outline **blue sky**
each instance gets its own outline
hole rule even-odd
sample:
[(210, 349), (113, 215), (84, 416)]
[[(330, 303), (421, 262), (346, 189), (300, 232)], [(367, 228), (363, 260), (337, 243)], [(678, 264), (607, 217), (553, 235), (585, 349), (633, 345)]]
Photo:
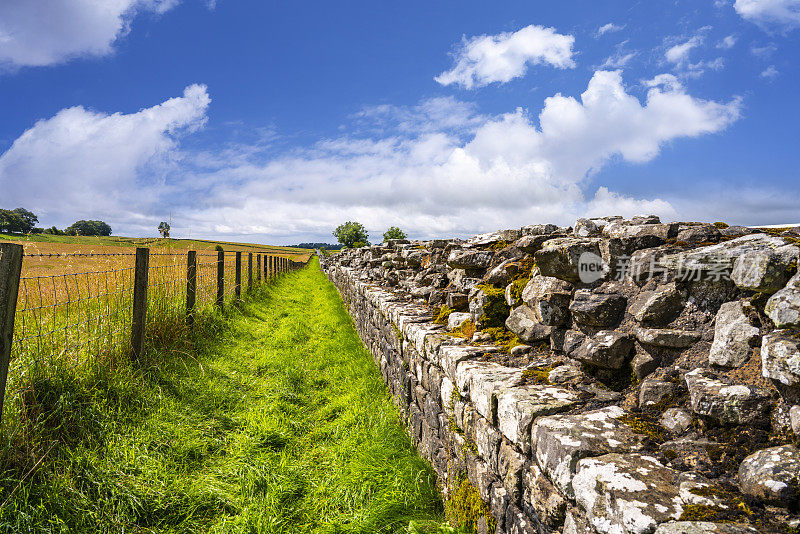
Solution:
[(800, 137), (800, 0), (588, 2), (295, 2), (176, 0), (7, 0), (0, 4), (0, 207), (24, 206), (38, 213), (41, 225), (65, 226), (81, 218), (105, 219), (119, 235), (155, 235), (158, 222), (172, 216), (174, 235), (279, 243), (332, 239), (330, 232), (340, 221), (360, 220), (376, 238), (389, 225), (401, 226), (413, 237), (456, 236), (540, 222), (570, 224), (577, 216), (654, 213), (671, 220), (721, 220), (743, 224), (800, 223), (800, 157), (797, 148)]

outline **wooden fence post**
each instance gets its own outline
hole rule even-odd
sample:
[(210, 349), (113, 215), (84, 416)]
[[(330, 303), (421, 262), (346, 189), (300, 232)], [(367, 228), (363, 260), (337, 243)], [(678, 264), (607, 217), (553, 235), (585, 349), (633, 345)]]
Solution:
[(189, 326), (193, 325), (194, 321), (194, 311), (196, 300), (196, 276), (197, 270), (196, 251), (190, 250), (187, 256), (187, 281), (186, 304), (186, 319)]
[(270, 278), (271, 280), (274, 276), (274, 265), (273, 256), (269, 254), (268, 259), (268, 265)]
[(1, 243), (0, 248), (0, 427), (2, 424), (3, 404), (5, 393), (12, 344), (13, 340), (14, 324), (21, 272), (23, 253), (23, 245), (8, 243)]
[(218, 251), (217, 270), (217, 291), (216, 304), (220, 311), (222, 311), (224, 307), (224, 251)]
[(253, 283), (253, 254), (248, 252), (248, 292), (252, 291)]
[(136, 248), (133, 296), (132, 323), (131, 346), (131, 354), (134, 359), (141, 359), (143, 352), (146, 322), (149, 267), (149, 248)]
[(259, 284), (262, 280), (262, 271), (261, 258), (261, 254), (257, 254), (256, 258), (257, 274), (257, 281)]
[(237, 251), (236, 254), (235, 269), (236, 267), (235, 282), (235, 297), (237, 301), (241, 299), (241, 277), (242, 259), (242, 255), (241, 251)]

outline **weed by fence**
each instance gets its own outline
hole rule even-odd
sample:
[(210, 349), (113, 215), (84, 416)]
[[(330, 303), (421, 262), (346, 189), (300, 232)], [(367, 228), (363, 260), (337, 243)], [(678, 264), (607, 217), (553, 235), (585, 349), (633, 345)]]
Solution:
[(276, 256), (249, 253), (244, 263), (241, 252), (198, 253), (191, 251), (182, 254), (166, 253), (151, 254), (148, 248), (138, 248), (135, 254), (81, 254), (63, 255), (65, 260), (70, 257), (96, 257), (103, 267), (92, 271), (21, 277), (22, 263), (42, 255), (23, 255), (21, 244), (0, 244), (0, 424), (6, 389), (9, 395), (14, 394), (15, 386), (28, 369), (58, 361), (60, 365), (82, 365), (117, 354), (140, 356), (144, 342), (155, 342), (167, 325), (192, 326), (198, 315), (220, 309), (242, 298), (242, 268), (246, 266), (246, 291), (283, 273), (300, 268), (305, 264)]

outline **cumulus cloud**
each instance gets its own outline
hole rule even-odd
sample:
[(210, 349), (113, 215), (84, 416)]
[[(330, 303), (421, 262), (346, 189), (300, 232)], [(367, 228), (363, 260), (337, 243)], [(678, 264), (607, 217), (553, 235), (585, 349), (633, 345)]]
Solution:
[(800, 0), (736, 0), (734, 4), (735, 11), (743, 18), (750, 21), (763, 26), (770, 26), (774, 25), (788, 29), (796, 28), (800, 26)]
[[(689, 94), (674, 75), (666, 74), (647, 81), (644, 101), (627, 91), (619, 71), (595, 71), (583, 93), (576, 97), (557, 94), (546, 99), (537, 115), (520, 108), (501, 115), (481, 116), (468, 104), (452, 100), (429, 100), (408, 108), (366, 109), (356, 122), (373, 119), (383, 126), (367, 136), (363, 125), (356, 125), (357, 131), (275, 156), (242, 146), (233, 160), (181, 149), (177, 137), (203, 123), (209, 100), (204, 86), (190, 86), (183, 96), (132, 114), (105, 114), (78, 108), (66, 109), (28, 129), (0, 159), (0, 187), (9, 192), (9, 202), (37, 210), (49, 221), (60, 213), (106, 216), (125, 232), (151, 232), (161, 212), (172, 210), (175, 235), (207, 236), (225, 234), (285, 242), (324, 238), (342, 220), (357, 219), (375, 232), (397, 224), (416, 237), (472, 234), (493, 229), (547, 221), (569, 224), (582, 215), (656, 213), (671, 219), (678, 214), (665, 199), (633, 197), (593, 183), (597, 172), (610, 162), (645, 163), (656, 157), (664, 145), (678, 139), (720, 132), (739, 117), (740, 101), (720, 102), (701, 100)], [(460, 109), (462, 117), (454, 122), (439, 120), (436, 128), (422, 127), (417, 117)], [(396, 127), (384, 128), (388, 114)], [(36, 205), (31, 202), (30, 190), (37, 190)], [(63, 214), (60, 224), (72, 223)]]
[(173, 164), (178, 135), (202, 126), (210, 100), (205, 85), (191, 85), (185, 89), (183, 95), (131, 114), (107, 114), (78, 106), (64, 109), (51, 118), (41, 120), (22, 134), (0, 158), (0, 184), (5, 202), (11, 205), (25, 205), (36, 212), (64, 224), (79, 214), (86, 218), (101, 217), (120, 219), (135, 219), (154, 202), (167, 185), (162, 177)]
[(599, 37), (607, 33), (620, 31), (625, 28), (625, 25), (617, 25), (613, 23), (608, 23), (601, 26), (596, 30), (595, 36)]
[(555, 29), (530, 24), (516, 32), (506, 32), (495, 35), (482, 35), (463, 40), (461, 48), (453, 55), (456, 63), (452, 69), (444, 72), (434, 79), (442, 85), (458, 84), (468, 89), (487, 85), (494, 82), (504, 83), (524, 75), (529, 65), (547, 64), (562, 69), (576, 67), (572, 58), (573, 52), (574, 36), (557, 33)]
[[(666, 142), (721, 131), (739, 117), (739, 101), (724, 103), (700, 100), (687, 94), (677, 78), (669, 74), (650, 81), (644, 103), (627, 91), (618, 71), (597, 71), (580, 98), (558, 95), (548, 98), (537, 117), (521, 109), (487, 119), (465, 143), (452, 133), (436, 132), (376, 139), (344, 138), (326, 141), (307, 151), (259, 163), (197, 170), (186, 183), (211, 184), (204, 207), (191, 213), (193, 228), (205, 226), (206, 233), (245, 230), (279, 236), (322, 235), (339, 221), (356, 218), (375, 231), (395, 223), (416, 236), (461, 235), (543, 221), (570, 223), (579, 215), (656, 213), (672, 219), (677, 213), (666, 200), (634, 198), (602, 187), (592, 190), (589, 178), (610, 161), (647, 162), (656, 157)], [(210, 227), (206, 221), (226, 221)]]
[(131, 20), (137, 12), (148, 11), (156, 13), (164, 13), (178, 4), (180, 0), (3, 0), (0, 4), (0, 65), (25, 66), (42, 66), (60, 63), (79, 56), (104, 56), (110, 54), (117, 39), (127, 33)]

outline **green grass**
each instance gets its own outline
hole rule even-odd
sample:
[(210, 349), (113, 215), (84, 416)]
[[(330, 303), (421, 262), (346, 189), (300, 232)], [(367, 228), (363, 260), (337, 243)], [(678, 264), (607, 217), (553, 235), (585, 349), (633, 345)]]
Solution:
[(147, 358), (139, 365), (120, 360), (76, 368), (51, 362), (33, 370), (24, 378), (20, 403), (5, 430), (0, 465), (0, 532), (365, 532), (452, 532), (440, 523), (443, 512), (431, 467), (417, 455), (400, 421), (371, 358), (359, 340), (333, 286), (326, 281), (314, 260), (309, 268), (283, 276), (274, 284), (257, 289), (238, 311), (203, 318), (195, 335), (178, 328), (149, 344)]

